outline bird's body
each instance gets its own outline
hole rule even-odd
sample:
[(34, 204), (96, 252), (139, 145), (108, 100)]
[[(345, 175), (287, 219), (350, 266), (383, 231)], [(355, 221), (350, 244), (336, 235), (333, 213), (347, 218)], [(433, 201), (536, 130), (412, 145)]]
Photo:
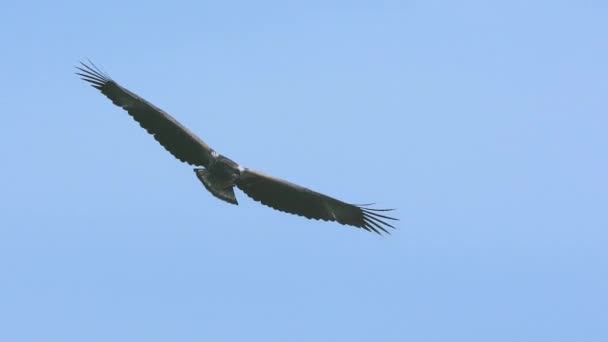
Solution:
[(384, 232), (388, 234), (387, 227), (395, 228), (386, 221), (396, 219), (379, 213), (390, 210), (372, 208), (350, 204), (297, 185), (241, 166), (237, 163), (213, 150), (197, 136), (168, 114), (127, 89), (122, 87), (93, 65), (82, 64), (77, 74), (99, 90), (116, 105), (124, 109), (171, 154), (181, 161), (196, 166), (195, 173), (206, 189), (216, 197), (231, 204), (238, 204), (234, 191), (235, 186), (253, 199), (277, 210), (319, 220), (332, 221), (379, 233)]
[(209, 165), (205, 168), (200, 168), (194, 169), (196, 174), (208, 191), (209, 191), (215, 196), (231, 204), (238, 204), (233, 188), (240, 177), (243, 170), (237, 163), (226, 157), (218, 154), (214, 151), (212, 154)]

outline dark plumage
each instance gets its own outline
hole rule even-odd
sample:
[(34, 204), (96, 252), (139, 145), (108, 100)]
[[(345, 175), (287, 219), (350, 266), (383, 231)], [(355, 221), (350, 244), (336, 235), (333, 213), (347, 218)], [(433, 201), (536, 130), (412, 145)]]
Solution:
[(387, 228), (394, 228), (388, 221), (397, 219), (383, 214), (392, 209), (378, 209), (370, 208), (366, 205), (353, 205), (283, 180), (271, 177), (241, 166), (228, 158), (217, 153), (199, 138), (167, 113), (142, 98), (119, 85), (89, 61), (89, 64), (82, 63), (77, 67), (79, 76), (100, 91), (116, 105), (124, 109), (171, 154), (181, 161), (200, 168), (194, 168), (196, 175), (208, 191), (218, 198), (232, 204), (238, 204), (234, 191), (235, 185), (254, 200), (277, 210), (318, 220), (333, 221), (343, 224), (361, 228), (381, 234), (383, 232), (388, 233)]

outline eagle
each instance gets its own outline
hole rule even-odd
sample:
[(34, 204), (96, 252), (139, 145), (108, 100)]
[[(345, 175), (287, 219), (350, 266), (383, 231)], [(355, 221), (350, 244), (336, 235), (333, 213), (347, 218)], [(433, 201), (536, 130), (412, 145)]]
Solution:
[(276, 210), (317, 220), (331, 221), (377, 233), (389, 233), (388, 228), (396, 228), (388, 222), (398, 219), (388, 216), (387, 212), (395, 209), (386, 209), (370, 208), (371, 204), (358, 205), (347, 203), (323, 194), (278, 178), (241, 166), (232, 160), (210, 148), (205, 142), (167, 113), (146, 100), (120, 85), (89, 60), (88, 63), (80, 62), (76, 74), (112, 101), (116, 105), (122, 108), (164, 147), (169, 153), (182, 162), (192, 165), (196, 176), (207, 190), (214, 196), (230, 204), (238, 205), (234, 190), (235, 186), (252, 199)]

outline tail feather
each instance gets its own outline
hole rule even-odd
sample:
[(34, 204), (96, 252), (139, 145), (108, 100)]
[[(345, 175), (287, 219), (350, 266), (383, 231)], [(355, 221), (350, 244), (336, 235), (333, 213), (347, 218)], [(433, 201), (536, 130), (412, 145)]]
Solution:
[(206, 189), (210, 192), (216, 197), (222, 200), (232, 204), (238, 205), (238, 203), (234, 191), (234, 184), (231, 182), (227, 183), (219, 179), (212, 174), (206, 169), (194, 169), (198, 179), (202, 182)]

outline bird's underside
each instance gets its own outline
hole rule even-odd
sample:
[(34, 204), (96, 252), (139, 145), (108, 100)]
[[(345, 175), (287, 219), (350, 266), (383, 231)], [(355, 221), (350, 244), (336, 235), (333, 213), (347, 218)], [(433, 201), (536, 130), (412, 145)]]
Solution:
[(337, 222), (344, 225), (348, 225), (379, 233), (389, 233), (387, 228), (395, 228), (388, 221), (397, 219), (384, 214), (393, 209), (379, 209), (371, 208), (367, 205), (353, 205), (283, 180), (240, 166), (235, 162), (217, 153), (198, 137), (167, 113), (119, 85), (89, 61), (89, 64), (82, 63), (77, 67), (79, 76), (100, 91), (116, 105), (122, 108), (164, 147), (168, 152), (181, 161), (195, 166), (194, 172), (206, 189), (216, 197), (231, 204), (238, 204), (234, 191), (235, 186), (252, 199), (277, 210), (306, 217), (312, 219)]

